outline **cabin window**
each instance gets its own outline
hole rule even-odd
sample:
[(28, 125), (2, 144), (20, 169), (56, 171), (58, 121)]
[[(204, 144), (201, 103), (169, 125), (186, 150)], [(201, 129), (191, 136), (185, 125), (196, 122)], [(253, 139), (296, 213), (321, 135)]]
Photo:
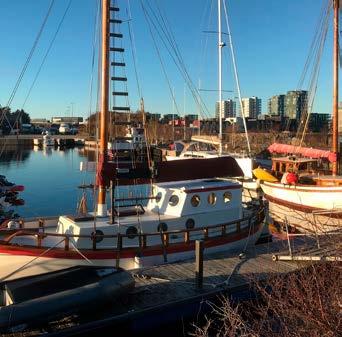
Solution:
[(200, 202), (200, 196), (198, 195), (193, 195), (191, 199), (191, 204), (194, 208), (195, 207), (199, 206)]
[(159, 203), (162, 197), (162, 193), (160, 192), (158, 192), (155, 198), (157, 199), (155, 199), (157, 203)]
[(160, 232), (166, 232), (168, 229), (168, 227), (166, 223), (159, 223), (158, 228), (157, 226), (157, 231)]
[(103, 237), (101, 237), (105, 234), (100, 230), (96, 230), (96, 231), (91, 233), (91, 239), (93, 240), (95, 237), (95, 242), (98, 243), (100, 243), (103, 239)]
[(226, 191), (225, 193), (224, 191), (223, 197), (224, 203), (228, 203), (232, 200), (232, 196), (231, 192)]
[(217, 198), (216, 197), (215, 193), (210, 193), (208, 196), (208, 203), (211, 205), (215, 205), (216, 203)]
[(179, 197), (176, 195), (172, 195), (169, 200), (169, 205), (171, 206), (175, 206), (177, 205), (179, 201)]
[(138, 231), (136, 227), (132, 226), (131, 226), (127, 228), (126, 233), (127, 237), (130, 239), (131, 239), (135, 238), (138, 233)]
[(185, 223), (186, 229), (193, 229), (195, 226), (195, 221), (191, 218), (190, 218), (186, 220), (186, 225)]

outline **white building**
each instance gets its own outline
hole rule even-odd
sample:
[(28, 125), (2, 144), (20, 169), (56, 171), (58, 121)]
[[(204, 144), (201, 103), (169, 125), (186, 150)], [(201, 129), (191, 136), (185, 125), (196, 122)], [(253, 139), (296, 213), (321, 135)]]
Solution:
[(261, 112), (261, 99), (257, 97), (253, 96), (253, 97), (246, 98), (242, 98), (242, 109), (244, 117), (255, 118), (259, 117), (258, 116)]

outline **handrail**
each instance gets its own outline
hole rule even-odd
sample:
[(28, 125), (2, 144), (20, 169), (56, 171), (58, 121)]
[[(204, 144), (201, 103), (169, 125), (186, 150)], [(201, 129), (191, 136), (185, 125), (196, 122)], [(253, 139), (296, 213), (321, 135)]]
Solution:
[[(53, 237), (64, 237), (65, 241), (65, 250), (69, 250), (69, 242), (71, 238), (88, 238), (94, 241), (98, 238), (104, 239), (113, 238), (118, 238), (118, 249), (122, 249), (122, 242), (124, 238), (128, 238), (131, 234), (124, 234), (120, 233), (114, 234), (104, 234), (86, 235), (63, 233), (53, 233), (42, 231), (40, 227), (37, 231), (20, 229), (7, 237), (1, 240), (0, 243), (9, 244), (15, 237), (28, 235), (37, 236), (38, 246), (41, 247), (42, 239), (48, 236)], [(163, 236), (167, 239), (172, 235), (180, 234), (184, 234), (184, 242), (190, 242), (190, 233), (197, 232), (203, 232), (206, 239), (209, 237), (209, 230), (220, 228), (222, 236), (227, 235), (226, 228), (233, 225), (237, 225), (237, 231), (241, 231), (241, 223), (248, 221), (249, 226), (260, 218), (264, 213), (264, 206), (258, 208), (258, 212), (252, 214), (246, 217), (236, 220), (224, 223), (209, 226), (199, 227), (191, 229), (183, 229), (167, 231), (163, 232)], [(146, 249), (147, 245), (146, 243), (147, 237), (160, 236), (161, 232), (153, 232), (149, 233), (137, 233), (136, 236), (142, 244), (141, 247)]]

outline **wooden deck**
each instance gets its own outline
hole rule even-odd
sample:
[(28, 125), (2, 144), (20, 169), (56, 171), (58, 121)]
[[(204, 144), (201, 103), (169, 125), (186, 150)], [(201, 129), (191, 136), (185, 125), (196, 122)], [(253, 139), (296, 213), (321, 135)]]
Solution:
[[(251, 282), (264, 280), (271, 276), (292, 272), (307, 265), (309, 261), (274, 261), (274, 255), (289, 256), (288, 242), (284, 240), (249, 247), (240, 257), (240, 252), (229, 254), (224, 252), (204, 256), (204, 277), (202, 289), (197, 289), (195, 281), (195, 259), (161, 265), (132, 271), (136, 281), (135, 290), (118, 305), (106, 312), (99, 312), (96, 318), (92, 313), (92, 322), (81, 321), (72, 327), (59, 331), (54, 332), (51, 336), (77, 335), (81, 333), (115, 331), (111, 329), (125, 329), (127, 335), (136, 335), (144, 329), (158, 329), (158, 324), (162, 325), (165, 319), (177, 319), (179, 323), (185, 316), (186, 308), (197, 313), (201, 310), (204, 302), (215, 298), (221, 294), (229, 294), (237, 299), (242, 298), (241, 293), (249, 291)], [(315, 240), (304, 237), (299, 237), (291, 240), (292, 252), (293, 256), (334, 256), (341, 253), (341, 244), (333, 247), (327, 242), (322, 242), (319, 249)]]

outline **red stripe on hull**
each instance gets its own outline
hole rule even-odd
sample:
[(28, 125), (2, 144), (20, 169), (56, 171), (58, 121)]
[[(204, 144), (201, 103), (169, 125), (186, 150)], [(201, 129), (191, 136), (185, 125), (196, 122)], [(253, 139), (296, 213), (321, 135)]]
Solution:
[(342, 212), (329, 212), (329, 210), (300, 204), (295, 203), (280, 199), (273, 197), (269, 195), (265, 194), (265, 198), (269, 201), (275, 203), (275, 204), (287, 207), (293, 210), (300, 211), (306, 213), (313, 213), (313, 212), (317, 213), (321, 212), (323, 213), (318, 215), (326, 217), (331, 218), (335, 218), (339, 219), (342, 218)]
[[(36, 256), (41, 256), (45, 258), (76, 259), (85, 259), (76, 251), (72, 250), (66, 251), (61, 248), (56, 248), (46, 251), (47, 247), (42, 248), (32, 247), (25, 247), (12, 245), (0, 244), (0, 254)], [(251, 229), (247, 228), (237, 233), (205, 240), (205, 248), (220, 246), (232, 242), (236, 242), (248, 237), (248, 235), (253, 235), (261, 228), (262, 222), (254, 225)], [(120, 251), (120, 258), (133, 258), (141, 253), (144, 256), (152, 256), (163, 255), (164, 251), (161, 245), (140, 250), (139, 247), (127, 248)], [(116, 259), (118, 252), (113, 249), (94, 250), (80, 249), (80, 251), (88, 260), (97, 260)], [(190, 251), (195, 249), (195, 242), (191, 242), (189, 243), (179, 243), (171, 244), (165, 248), (167, 254), (172, 254)]]

